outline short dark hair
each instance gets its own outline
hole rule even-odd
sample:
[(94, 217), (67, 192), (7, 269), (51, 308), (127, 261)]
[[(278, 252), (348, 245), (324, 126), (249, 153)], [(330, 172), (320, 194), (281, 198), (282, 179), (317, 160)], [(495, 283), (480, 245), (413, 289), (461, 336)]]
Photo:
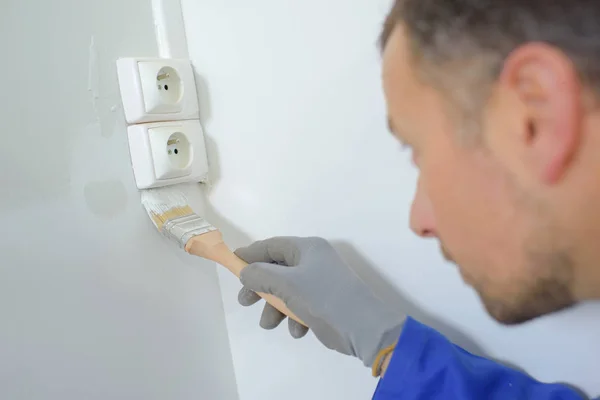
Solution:
[(544, 42), (559, 49), (570, 58), (584, 83), (600, 93), (600, 0), (396, 0), (385, 22), (379, 43), (383, 51), (396, 25), (401, 24), (410, 42), (412, 57), (426, 75), (441, 84), (450, 66), (457, 66), (450, 79), (456, 81), (456, 73), (460, 73), (478, 87), (485, 83), (489, 84), (497, 78), (502, 68), (504, 61), (511, 51), (528, 42)]

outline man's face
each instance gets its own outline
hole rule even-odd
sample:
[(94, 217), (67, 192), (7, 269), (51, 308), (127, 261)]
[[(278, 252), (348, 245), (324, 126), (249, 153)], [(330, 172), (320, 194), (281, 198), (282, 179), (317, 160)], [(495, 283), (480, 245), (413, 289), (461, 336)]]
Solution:
[(412, 149), (414, 162), (419, 170), (419, 180), (411, 211), (411, 227), (419, 236), (437, 238), (447, 259), (456, 263), (465, 282), (477, 291), (489, 313), (501, 323), (518, 323), (574, 304), (571, 292), (572, 266), (566, 244), (559, 241), (559, 228), (545, 208), (546, 204), (530, 193), (528, 186), (534, 184), (528, 179), (513, 173), (506, 160), (497, 156), (499, 152), (489, 146), (505, 147), (499, 153), (512, 154), (508, 142), (495, 142), (493, 138), (511, 134), (513, 117), (524, 110), (508, 103), (486, 107), (482, 113), (478, 132), (467, 132), (463, 134), (491, 138), (488, 144), (469, 144), (467, 140), (461, 140), (460, 123), (453, 119), (452, 109), (439, 91), (424, 83), (417, 77), (404, 32), (398, 27), (385, 48), (383, 60), (383, 80), (388, 109), (390, 127), (396, 137)]

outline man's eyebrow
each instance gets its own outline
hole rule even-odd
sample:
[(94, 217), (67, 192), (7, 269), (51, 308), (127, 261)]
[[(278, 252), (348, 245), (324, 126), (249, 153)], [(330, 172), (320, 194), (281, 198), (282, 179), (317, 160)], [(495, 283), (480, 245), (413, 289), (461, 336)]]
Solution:
[(405, 140), (400, 136), (393, 125), (392, 121), (390, 117), (388, 117), (387, 120), (388, 129), (391, 134), (398, 140), (403, 148), (409, 147)]
[(390, 133), (394, 134), (395, 132), (391, 119), (391, 118), (388, 117), (387, 120), (388, 129), (390, 132)]

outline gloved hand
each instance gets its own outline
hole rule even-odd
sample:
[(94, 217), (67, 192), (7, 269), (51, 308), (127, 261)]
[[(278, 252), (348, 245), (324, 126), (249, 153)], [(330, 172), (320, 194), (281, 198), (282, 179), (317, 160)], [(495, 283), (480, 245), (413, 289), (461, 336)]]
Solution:
[[(344, 354), (357, 357), (368, 367), (372, 367), (375, 375), (381, 361), (383, 352), (389, 352), (395, 344), (401, 332), (406, 316), (384, 303), (372, 293), (362, 280), (348, 267), (329, 243), (321, 238), (275, 237), (239, 249), (234, 252), (249, 264), (241, 273), (240, 279), (244, 287), (239, 293), (239, 302), (245, 306), (253, 305), (261, 298), (255, 292), (272, 294), (280, 298), (293, 313), (303, 320), (325, 346)], [(267, 329), (273, 329), (286, 317), (268, 304), (263, 309), (260, 325)], [(290, 319), (289, 328), (292, 335), (297, 338), (306, 335), (306, 328)]]

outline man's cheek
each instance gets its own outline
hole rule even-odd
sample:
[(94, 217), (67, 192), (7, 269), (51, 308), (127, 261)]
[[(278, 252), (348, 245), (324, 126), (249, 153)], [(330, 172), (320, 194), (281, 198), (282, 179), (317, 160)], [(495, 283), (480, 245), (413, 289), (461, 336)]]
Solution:
[(435, 215), (441, 214), (442, 219), (446, 211), (454, 207), (454, 203), (458, 200), (459, 194), (457, 188), (458, 178), (450, 166), (444, 166), (441, 164), (435, 163), (422, 172), (424, 184), (424, 189), (430, 199), (433, 209), (437, 211)]
[(472, 206), (471, 202), (473, 199), (468, 195), (468, 191), (464, 186), (468, 183), (464, 181), (466, 175), (460, 173), (450, 164), (444, 165), (435, 163), (427, 172), (424, 184), (430, 199), (432, 209), (436, 220), (438, 232), (443, 245), (447, 247), (451, 256), (456, 256), (456, 246), (460, 246), (462, 240), (464, 240), (465, 233), (468, 229), (470, 213), (469, 210)]

